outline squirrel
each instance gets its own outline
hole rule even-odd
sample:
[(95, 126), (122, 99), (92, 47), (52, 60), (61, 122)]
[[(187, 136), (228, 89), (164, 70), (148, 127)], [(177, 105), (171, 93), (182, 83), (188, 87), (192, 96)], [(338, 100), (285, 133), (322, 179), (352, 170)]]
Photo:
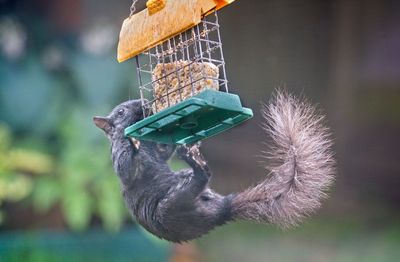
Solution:
[[(143, 119), (143, 112), (140, 100), (130, 100), (115, 107), (107, 117), (93, 117), (94, 123), (104, 131), (110, 142), (113, 167), (120, 180), (122, 193), (127, 207), (134, 218), (147, 230), (160, 238), (173, 242), (189, 241), (205, 234), (217, 226), (236, 220), (249, 220), (257, 222), (275, 224), (283, 228), (297, 225), (303, 219), (320, 207), (320, 200), (326, 197), (326, 192), (333, 181), (335, 172), (335, 161), (333, 157), (330, 131), (324, 124), (324, 116), (306, 101), (284, 92), (277, 91), (274, 95), (269, 104), (262, 107), (262, 115), (265, 121), (262, 127), (270, 137), (270, 150), (264, 154), (270, 163), (268, 167), (269, 173), (264, 181), (239, 193), (233, 193), (225, 196), (217, 193), (208, 187), (211, 173), (206, 161), (199, 150), (200, 144), (184, 145), (167, 145), (124, 137), (125, 128)], [(169, 167), (167, 161), (174, 153), (191, 167), (174, 173)]]

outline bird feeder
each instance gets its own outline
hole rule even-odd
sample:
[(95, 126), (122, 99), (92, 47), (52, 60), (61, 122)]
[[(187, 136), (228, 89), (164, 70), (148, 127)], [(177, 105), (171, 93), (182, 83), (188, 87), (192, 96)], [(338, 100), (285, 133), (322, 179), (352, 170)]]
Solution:
[(118, 47), (118, 61), (122, 62), (131, 58), (135, 58), (144, 119), (132, 125), (125, 129), (125, 135), (142, 140), (146, 140), (169, 144), (184, 144), (196, 142), (226, 130), (252, 117), (252, 110), (242, 107), (239, 97), (228, 92), (228, 82), (226, 77), (224, 60), (217, 13), (218, 10), (235, 0), (148, 0), (146, 9), (131, 16), (125, 20), (122, 26)]

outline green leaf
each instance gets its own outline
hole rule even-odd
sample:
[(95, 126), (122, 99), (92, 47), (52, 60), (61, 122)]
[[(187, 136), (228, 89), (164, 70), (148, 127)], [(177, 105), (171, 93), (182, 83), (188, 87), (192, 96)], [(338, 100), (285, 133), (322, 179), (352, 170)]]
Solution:
[(123, 199), (122, 198), (120, 190), (119, 185), (115, 177), (110, 177), (101, 180), (96, 184), (97, 206), (98, 212), (102, 220), (104, 226), (106, 230), (113, 232), (118, 231), (121, 227), (124, 220), (127, 214)]
[(60, 184), (56, 180), (48, 178), (37, 178), (32, 196), (33, 205), (34, 209), (40, 212), (46, 212), (60, 199), (61, 193), (61, 188)]
[(90, 196), (87, 191), (83, 190), (76, 189), (72, 190), (65, 191), (62, 201), (62, 208), (64, 216), (68, 225), (74, 230), (81, 231), (88, 227), (91, 215), (91, 201)]
[(0, 226), (4, 221), (5, 217), (5, 213), (1, 210), (0, 211)]
[(32, 191), (33, 185), (32, 179), (29, 177), (22, 174), (13, 174), (13, 175), (5, 180), (1, 181), (3, 182), (2, 188), (3, 186), (3, 194), (5, 194), (4, 198), (8, 201), (16, 202), (21, 200), (28, 196)]
[(11, 138), (11, 133), (7, 125), (0, 123), (0, 152), (5, 152), (9, 147), (11, 143), (12, 137)]

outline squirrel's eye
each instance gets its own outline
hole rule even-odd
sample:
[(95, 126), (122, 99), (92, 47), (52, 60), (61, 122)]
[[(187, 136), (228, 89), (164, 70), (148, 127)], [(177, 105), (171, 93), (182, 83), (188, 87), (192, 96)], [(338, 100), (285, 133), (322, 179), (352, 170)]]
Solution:
[(209, 196), (203, 195), (200, 197), (202, 201), (210, 201), (211, 199)]
[(125, 111), (122, 109), (121, 108), (118, 112), (118, 116), (123, 116)]

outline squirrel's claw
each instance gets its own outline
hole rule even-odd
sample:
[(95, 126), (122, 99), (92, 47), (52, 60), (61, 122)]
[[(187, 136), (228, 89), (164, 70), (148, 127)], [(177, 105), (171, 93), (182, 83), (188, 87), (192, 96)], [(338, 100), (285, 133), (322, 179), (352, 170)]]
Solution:
[(129, 138), (132, 143), (132, 144), (136, 150), (140, 150), (139, 149), (141, 142), (138, 140), (134, 138), (130, 137)]

